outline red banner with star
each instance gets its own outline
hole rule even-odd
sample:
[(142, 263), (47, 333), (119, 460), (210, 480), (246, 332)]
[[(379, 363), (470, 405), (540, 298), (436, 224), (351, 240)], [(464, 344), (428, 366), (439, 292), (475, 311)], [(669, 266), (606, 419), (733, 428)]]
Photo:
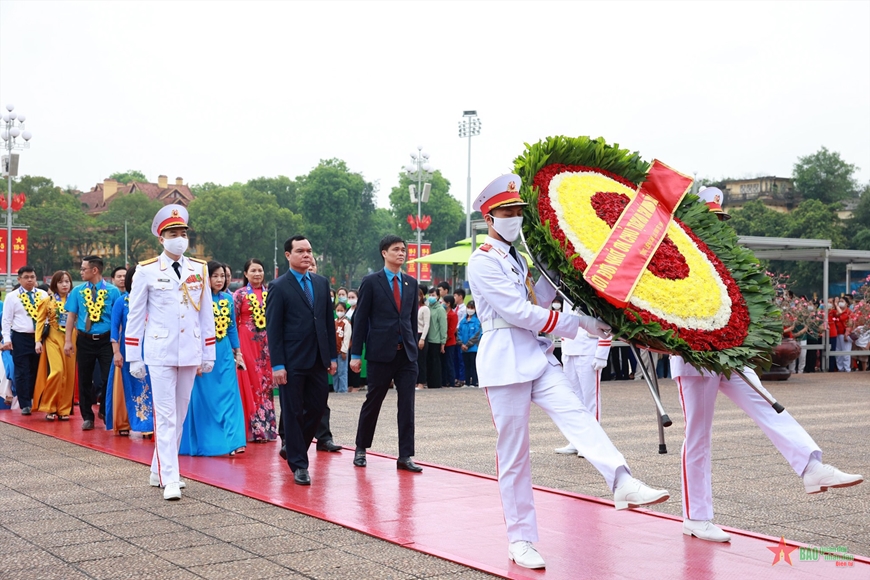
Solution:
[(584, 272), (584, 279), (600, 292), (611, 304), (621, 308), (626, 306), (640, 278), (665, 236), (674, 212), (691, 186), (693, 179), (674, 170), (655, 159), (638, 193), (625, 209), (599, 252)]
[[(11, 269), (14, 274), (20, 268), (27, 265), (27, 228), (13, 228), (11, 249), (12, 253), (12, 260)], [(7, 231), (4, 227), (0, 232), (0, 273), (6, 274), (7, 257), (6, 253), (10, 246), (7, 242)]]
[[(415, 263), (408, 265), (408, 273), (419, 281), (431, 282), (431, 265), (426, 263), (419, 264)], [(417, 246), (416, 242), (409, 242), (406, 244), (407, 250), (407, 262), (417, 259)], [(421, 243), (421, 252), (422, 258), (431, 254), (431, 243)]]

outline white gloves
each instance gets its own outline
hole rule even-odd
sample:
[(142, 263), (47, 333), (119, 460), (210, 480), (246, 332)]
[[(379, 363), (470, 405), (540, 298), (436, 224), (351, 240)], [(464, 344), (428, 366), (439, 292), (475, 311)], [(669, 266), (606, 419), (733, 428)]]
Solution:
[(588, 316), (579, 316), (580, 320), (580, 328), (584, 329), (591, 335), (601, 338), (606, 338), (610, 336), (612, 331), (610, 325), (596, 318)]
[(595, 371), (599, 371), (603, 369), (607, 366), (608, 362), (607, 359), (597, 358), (595, 358), (593, 362), (593, 368)]
[(201, 365), (201, 369), (203, 374), (205, 374), (209, 373), (213, 370), (214, 366), (214, 361), (203, 361)]
[(237, 367), (243, 369), (241, 370), (246, 370), (246, 366), (244, 360), (244, 358), (241, 352), (235, 352), (234, 357), (235, 363)]
[(131, 376), (141, 380), (145, 378), (146, 374), (146, 367), (144, 361), (131, 361), (130, 364), (130, 372)]

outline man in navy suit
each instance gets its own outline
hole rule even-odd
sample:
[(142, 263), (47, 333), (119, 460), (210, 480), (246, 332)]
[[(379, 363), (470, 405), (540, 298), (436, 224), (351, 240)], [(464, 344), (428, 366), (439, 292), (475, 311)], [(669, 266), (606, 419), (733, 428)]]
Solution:
[(418, 304), (418, 285), (416, 279), (400, 271), (406, 256), (406, 247), (401, 237), (387, 234), (381, 241), (379, 246), (385, 265), (383, 270), (370, 274), (363, 278), (353, 319), (353, 330), (350, 368), (358, 373), (361, 367), (361, 354), (365, 342), (367, 363), (368, 391), (359, 416), (354, 466), (366, 467), (366, 449), (371, 447), (381, 406), (392, 381), (396, 388), (398, 399), (398, 422), (399, 456), (396, 468), (413, 472), (421, 472), (422, 468), (416, 465), (411, 458), (414, 454), (414, 404), (418, 349), (416, 334), (416, 316)]
[(337, 366), (337, 354), (333, 313), (331, 304), (328, 279), (309, 272), (313, 257), (310, 243), (304, 236), (298, 235), (286, 240), (284, 247), (290, 270), (271, 284), (266, 302), (266, 325), (274, 382), (280, 390), (281, 412), (288, 463), (294, 474), (294, 482), (300, 485), (310, 485), (307, 453), (325, 409), (328, 395), (327, 373), (335, 374)]

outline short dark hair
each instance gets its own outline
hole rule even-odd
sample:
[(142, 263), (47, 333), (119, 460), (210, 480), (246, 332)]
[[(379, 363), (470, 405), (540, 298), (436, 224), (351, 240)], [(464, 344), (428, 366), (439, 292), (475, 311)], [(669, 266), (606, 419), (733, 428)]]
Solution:
[(305, 236), (297, 234), (287, 239), (284, 244), (284, 252), (292, 252), (294, 242), (308, 240)]
[(254, 264), (260, 265), (263, 269), (265, 275), (265, 267), (262, 261), (256, 258), (252, 258), (247, 261), (246, 262), (243, 269), (243, 284), (246, 285), (249, 283), (246, 274), (250, 267)]
[(466, 297), (466, 293), (464, 289), (462, 288), (456, 288), (453, 293), (454, 295), (458, 295), (462, 297), (463, 299)]
[(445, 281), (442, 282), (440, 282), (437, 286), (438, 288), (442, 288), (448, 291), (449, 294), (451, 287), (449, 283)]
[[(224, 264), (216, 261), (209, 261), (207, 264), (209, 278), (219, 269), (225, 273), (224, 268)], [(225, 291), (229, 283), (229, 282), (226, 278), (223, 286), (220, 290), (220, 292)]]
[(433, 286), (428, 289), (428, 294), (434, 294), (438, 295), (438, 288), (437, 286)]
[(472, 309), (476, 308), (476, 306), (474, 300), (470, 300), (467, 304), (466, 307)]
[(442, 299), (446, 303), (452, 308), (454, 308), (456, 304), (456, 302), (454, 296), (450, 294), (446, 294)]
[(132, 289), (133, 279), (136, 272), (137, 266), (135, 264), (127, 270), (125, 278), (125, 288), (126, 292), (131, 293)]
[(111, 278), (114, 278), (117, 273), (118, 272), (122, 270), (127, 270), (127, 266), (118, 266), (113, 269), (111, 274)]
[(32, 266), (28, 265), (27, 265), (20, 267), (17, 273), (19, 277), (26, 273), (31, 273), (31, 272), (35, 274), (35, 270)]
[(97, 269), (101, 274), (104, 269), (104, 261), (99, 256), (93, 255), (83, 256), (82, 261), (88, 262), (89, 266)]
[(401, 243), (405, 245), (404, 239), (394, 234), (386, 234), (381, 240), (379, 244), (379, 253), (387, 250), (393, 245), (397, 243)]

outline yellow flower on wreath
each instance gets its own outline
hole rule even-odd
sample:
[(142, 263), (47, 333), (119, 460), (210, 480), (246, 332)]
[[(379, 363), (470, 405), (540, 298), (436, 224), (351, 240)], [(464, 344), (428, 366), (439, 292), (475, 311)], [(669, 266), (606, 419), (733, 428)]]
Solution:
[[(647, 270), (642, 273), (629, 302), (681, 327), (695, 329), (714, 330), (727, 325), (731, 312), (731, 300), (713, 265), (677, 222), (671, 221), (666, 233), (688, 264), (690, 275), (682, 280), (668, 280), (657, 277)], [(634, 198), (636, 191), (609, 177), (595, 172), (565, 172), (555, 176), (550, 183), (550, 202), (559, 220), (561, 227), (579, 255), (588, 263), (592, 262), (611, 233), (611, 227), (598, 216), (590, 200), (597, 192), (612, 192)]]
[(262, 305), (258, 300), (256, 294), (252, 292), (247, 294), (247, 298), (250, 304), (252, 319), (257, 330), (265, 330), (266, 326), (265, 308), (268, 291), (262, 291)]
[(41, 296), (37, 293), (34, 297), (32, 302), (24, 292), (19, 293), (19, 297), (26, 312), (33, 320), (35, 322), (37, 318), (38, 307), (42, 300)]
[[(229, 310), (227, 306), (228, 302), (225, 298), (216, 303), (212, 302), (215, 322), (215, 328), (217, 341), (226, 337), (230, 321), (229, 314)], [(224, 306), (220, 306), (220, 303), (225, 303)]]
[(101, 289), (97, 291), (97, 298), (95, 302), (93, 299), (93, 294), (91, 288), (87, 287), (81, 292), (85, 301), (85, 305), (88, 311), (90, 320), (94, 322), (100, 321), (105, 305), (105, 299), (108, 294), (107, 289)]

